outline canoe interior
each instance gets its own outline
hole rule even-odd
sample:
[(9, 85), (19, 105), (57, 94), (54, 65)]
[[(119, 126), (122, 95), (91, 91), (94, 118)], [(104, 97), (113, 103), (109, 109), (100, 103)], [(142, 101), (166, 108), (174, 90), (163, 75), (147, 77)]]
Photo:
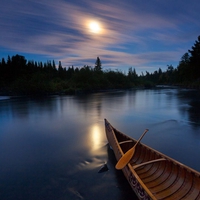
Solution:
[[(135, 154), (134, 155), (127, 166), (122, 170), (128, 180), (127, 168), (128, 166), (130, 172), (136, 177), (140, 184), (146, 191), (150, 197), (149, 199), (164, 199), (177, 200), (182, 199), (195, 200), (200, 199), (200, 173), (165, 155), (141, 143), (139, 143), (136, 148)], [(136, 143), (136, 140), (122, 133), (109, 124), (112, 131), (106, 128), (108, 140), (112, 147), (114, 151), (117, 160)], [(134, 169), (134, 166), (142, 163), (145, 164)], [(153, 163), (147, 164), (143, 163), (147, 163), (153, 160)], [(158, 160), (158, 162), (154, 162), (154, 160)], [(161, 158), (164, 159), (166, 160), (161, 160)]]

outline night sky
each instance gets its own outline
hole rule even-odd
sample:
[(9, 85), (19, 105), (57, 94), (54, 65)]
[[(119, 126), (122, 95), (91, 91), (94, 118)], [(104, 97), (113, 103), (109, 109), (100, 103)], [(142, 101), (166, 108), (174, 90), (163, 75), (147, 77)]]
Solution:
[(73, 65), (75, 67), (81, 67), (85, 65), (94, 66), (97, 56), (101, 59), (103, 69), (119, 70), (126, 73), (130, 67), (135, 68), (137, 73), (144, 72), (153, 72), (159, 68), (166, 70), (168, 65), (177, 66), (181, 58), (193, 45), (195, 41), (200, 34), (200, 5), (199, 0), (137, 0), (98, 0), (100, 1), (91, 0), (1, 0), (0, 5), (0, 60), (3, 56), (6, 60), (8, 55), (12, 56), (17, 54), (22, 55), (28, 60), (40, 61), (55, 60), (56, 64), (61, 61), (63, 67), (68, 67)]

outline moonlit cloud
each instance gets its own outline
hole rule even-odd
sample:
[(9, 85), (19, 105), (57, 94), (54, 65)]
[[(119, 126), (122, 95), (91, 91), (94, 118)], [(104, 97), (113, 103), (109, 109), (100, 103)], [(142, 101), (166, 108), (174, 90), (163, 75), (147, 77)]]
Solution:
[[(115, 69), (126, 72), (129, 67), (135, 67), (137, 72), (146, 71), (153, 72), (159, 68), (166, 69), (168, 65), (172, 64), (175, 68), (181, 57), (193, 44), (200, 33), (200, 27), (199, 23), (200, 13), (199, 14), (200, 6), (197, 0), (188, 1), (184, 0), (180, 0), (174, 1), (170, 0), (166, 1), (155, 0), (134, 2), (130, 0), (121, 1), (117, 2), (113, 0), (102, 1), (86, 0), (79, 1), (59, 0), (58, 1), (48, 0), (35, 1), (31, 0), (2, 0), (0, 10), (0, 26), (2, 27), (0, 33), (0, 57), (6, 55), (21, 54), (27, 56), (36, 61), (45, 61), (48, 59), (61, 60), (64, 67), (68, 67), (72, 65), (79, 67), (86, 65), (94, 66), (97, 55), (101, 59), (104, 69)], [(89, 29), (88, 24), (90, 20), (97, 21), (101, 26), (102, 32), (98, 34), (92, 33)]]

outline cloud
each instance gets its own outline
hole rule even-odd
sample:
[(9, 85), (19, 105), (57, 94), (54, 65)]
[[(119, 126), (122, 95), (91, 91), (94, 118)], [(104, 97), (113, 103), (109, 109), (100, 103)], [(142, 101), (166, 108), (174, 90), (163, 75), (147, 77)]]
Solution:
[[(93, 65), (97, 56), (100, 56), (103, 65), (109, 68), (127, 68), (134, 65), (139, 68), (148, 67), (153, 69), (153, 65), (166, 67), (166, 64), (177, 63), (184, 52), (186, 52), (198, 35), (200, 28), (197, 22), (200, 16), (195, 10), (199, 11), (199, 5), (196, 0), (190, 3), (185, 0), (173, 2), (172, 0), (166, 1), (155, 0), (147, 1), (142, 0), (136, 3), (129, 0), (117, 2), (113, 0), (101, 1), (86, 0), (80, 1), (75, 0), (71, 1), (57, 0), (59, 1), (47, 0), (36, 1), (30, 0), (25, 1), (19, 0), (4, 0), (1, 4), (0, 11), (1, 15), (0, 24), (2, 28), (0, 34), (0, 47), (9, 49), (14, 52), (22, 52), (32, 54), (34, 60), (37, 55), (42, 55), (46, 58), (51, 58), (62, 61), (63, 65), (68, 66), (74, 65), (79, 67), (85, 65)], [(87, 25), (90, 20), (98, 20), (102, 27), (102, 33), (98, 35), (91, 34), (88, 29)]]

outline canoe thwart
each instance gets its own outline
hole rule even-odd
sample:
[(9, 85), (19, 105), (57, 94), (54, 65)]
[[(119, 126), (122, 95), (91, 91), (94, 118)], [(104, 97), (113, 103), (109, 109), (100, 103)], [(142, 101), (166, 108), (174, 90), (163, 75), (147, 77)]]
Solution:
[(134, 141), (132, 140), (126, 140), (118, 143), (120, 144), (120, 145), (125, 143), (129, 143), (130, 141), (130, 143)]
[(164, 158), (160, 158), (158, 159), (153, 160), (145, 162), (144, 162), (140, 164), (135, 165), (134, 164), (133, 169), (135, 169), (142, 166), (150, 164), (157, 162), (163, 161), (167, 160)]

